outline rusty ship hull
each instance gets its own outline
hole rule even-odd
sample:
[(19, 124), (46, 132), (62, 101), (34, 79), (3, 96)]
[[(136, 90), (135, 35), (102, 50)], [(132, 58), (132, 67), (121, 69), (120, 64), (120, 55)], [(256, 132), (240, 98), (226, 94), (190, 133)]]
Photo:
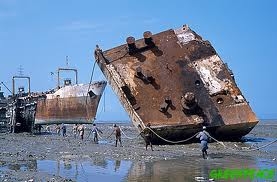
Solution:
[[(149, 123), (156, 133), (167, 140), (176, 141), (182, 140), (190, 137), (201, 130), (203, 126), (207, 126), (208, 131), (215, 137), (219, 139), (232, 140), (236, 140), (249, 133), (258, 122), (257, 117), (250, 107), (248, 102), (242, 94), (236, 83), (232, 72), (228, 67), (221, 59), (212, 45), (185, 25), (178, 29), (172, 29), (153, 35), (149, 32), (144, 32), (144, 38), (139, 40), (129, 37), (126, 44), (104, 51), (97, 47), (95, 51), (95, 59), (113, 89), (127, 112), (133, 123), (139, 131), (144, 130)], [(164, 143), (164, 141), (154, 135), (152, 143)]]
[(106, 81), (101, 81), (88, 84), (81, 84), (71, 85), (65, 86), (57, 90), (53, 93), (45, 94), (45, 96), (38, 99), (37, 104), (35, 118), (35, 124), (57, 124), (61, 123), (70, 124), (74, 124), (78, 123), (89, 124), (93, 123), (96, 115), (98, 105), (106, 85)]
[(0, 88), (0, 132), (5, 131), (7, 127), (7, 118), (6, 114), (7, 110), (7, 100), (4, 96), (3, 92), (1, 92), (1, 86)]

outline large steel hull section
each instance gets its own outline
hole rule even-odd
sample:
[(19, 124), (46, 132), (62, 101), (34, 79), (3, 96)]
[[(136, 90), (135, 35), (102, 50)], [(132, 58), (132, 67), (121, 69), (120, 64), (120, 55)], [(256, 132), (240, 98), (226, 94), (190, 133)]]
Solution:
[(8, 125), (10, 132), (14, 133), (27, 132), (33, 132), (34, 128), (35, 112), (36, 108), (36, 104), (33, 98), (29, 97), (15, 97), (17, 98), (12, 98), (8, 101), (7, 110)]
[[(73, 88), (68, 87), (65, 91), (60, 91), (45, 98), (37, 100), (37, 106), (35, 120), (35, 124), (57, 124), (61, 123), (70, 124), (74, 124), (78, 123), (89, 124), (93, 123), (102, 94), (106, 85), (106, 82), (99, 82), (101, 83), (91, 85), (89, 89), (86, 85)], [(87, 90), (92, 91), (90, 96), (88, 93)]]
[(89, 98), (86, 104), (86, 98), (88, 97), (77, 97), (57, 99), (47, 99), (38, 101), (37, 108), (35, 123), (36, 124), (52, 124), (65, 123), (69, 124), (80, 123), (92, 123), (96, 114), (97, 109), (100, 98), (100, 96), (98, 96), (94, 98), (93, 99)]
[[(181, 30), (169, 30), (152, 36), (156, 46), (153, 48), (146, 48), (143, 38), (135, 42), (137, 48), (143, 51), (129, 55), (127, 45), (122, 45), (104, 52), (100, 50), (96, 50), (95, 57), (100, 68), (109, 82), (131, 119), (133, 123), (139, 131), (145, 128), (148, 123), (154, 128), (159, 128), (166, 131), (162, 132), (157, 131), (162, 137), (174, 140), (179, 139), (183, 139), (192, 135), (199, 131), (205, 124), (211, 132), (220, 139), (237, 138), (246, 135), (258, 123), (258, 119), (243, 96), (236, 84), (231, 72), (216, 53), (214, 49), (208, 41), (204, 41), (199, 35), (189, 29), (185, 28)], [(180, 98), (187, 92), (193, 92), (201, 112), (189, 114), (185, 112)], [(150, 74), (156, 81), (150, 84), (145, 82), (137, 76), (137, 67)], [(172, 105), (165, 114), (160, 111), (160, 107), (166, 96), (171, 99)]]
[[(192, 137), (193, 136), (197, 133), (203, 130), (199, 127), (194, 125), (186, 125), (182, 126), (180, 125), (178, 126), (161, 126), (153, 128), (152, 129), (156, 134), (162, 137), (167, 140), (172, 141), (172, 143), (167, 142), (159, 137), (152, 133), (151, 136), (153, 145), (154, 144), (174, 144), (174, 142), (182, 141)], [(209, 127), (208, 131), (210, 135), (219, 140), (235, 141), (240, 139), (247, 134), (254, 128), (257, 123), (256, 123), (250, 122), (252, 123), (244, 123), (228, 125), (221, 126)], [(185, 142), (186, 143), (198, 142), (200, 140), (195, 137)]]

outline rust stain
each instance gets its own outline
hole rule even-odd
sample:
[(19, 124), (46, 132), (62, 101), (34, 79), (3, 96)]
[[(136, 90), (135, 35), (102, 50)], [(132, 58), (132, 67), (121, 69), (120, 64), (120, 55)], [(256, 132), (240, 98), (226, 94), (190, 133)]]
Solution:
[[(131, 36), (127, 40), (128, 44), (122, 45), (103, 52), (98, 48), (95, 55), (98, 64), (128, 113), (134, 124), (139, 130), (149, 123), (161, 135), (174, 138), (183, 137), (199, 130), (203, 124), (214, 129), (215, 134), (218, 128), (230, 126), (239, 126), (231, 135), (235, 137), (240, 137), (247, 133), (257, 124), (258, 120), (244, 97), (237, 86), (234, 79), (227, 66), (223, 62), (209, 42), (204, 40), (187, 26), (183, 26), (182, 28), (174, 30), (169, 30), (153, 35), (148, 33), (144, 35), (145, 39), (135, 40)], [(187, 93), (192, 93), (196, 100), (186, 101), (183, 99)]]
[(82, 85), (84, 84), (70, 86), (66, 86), (60, 89), (53, 93), (48, 94), (47, 93), (45, 97), (41, 97), (37, 102), (37, 106), (35, 120), (35, 124), (40, 124), (63, 123), (67, 123), (71, 124), (76, 123), (92, 123), (96, 115), (98, 104), (103, 92), (107, 82), (97, 82), (92, 84), (91, 83), (88, 94), (88, 84)]

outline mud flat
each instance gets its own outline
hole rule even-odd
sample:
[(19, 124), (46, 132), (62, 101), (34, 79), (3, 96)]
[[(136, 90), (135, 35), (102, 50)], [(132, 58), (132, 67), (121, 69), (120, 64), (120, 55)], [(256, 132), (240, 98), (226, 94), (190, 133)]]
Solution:
[(268, 147), (263, 149), (249, 152), (244, 151), (249, 147), (253, 148), (267, 144), (277, 138), (277, 121), (261, 122), (254, 128), (250, 134), (245, 137), (244, 142), (224, 142), (228, 149), (217, 143), (211, 143), (209, 146), (209, 159), (205, 160), (201, 158), (201, 154), (198, 143), (182, 145), (158, 145), (154, 146), (154, 151), (149, 150), (145, 151), (144, 141), (141, 137), (137, 137), (138, 133), (136, 129), (130, 124), (119, 124), (127, 137), (136, 139), (129, 139), (123, 136), (123, 147), (115, 147), (114, 136), (108, 137), (111, 133), (113, 128), (111, 124), (97, 124), (99, 128), (103, 133), (98, 144), (93, 144), (89, 129), (85, 130), (85, 140), (74, 139), (70, 130), (72, 129), (68, 127), (68, 136), (64, 137), (49, 133), (44, 132), (40, 135), (31, 135), (26, 133), (16, 134), (0, 134), (0, 181), (109, 181), (195, 181), (203, 179), (209, 179), (209, 173), (212, 169), (223, 168), (254, 168), (259, 169), (268, 168), (277, 168), (277, 144), (275, 143)]

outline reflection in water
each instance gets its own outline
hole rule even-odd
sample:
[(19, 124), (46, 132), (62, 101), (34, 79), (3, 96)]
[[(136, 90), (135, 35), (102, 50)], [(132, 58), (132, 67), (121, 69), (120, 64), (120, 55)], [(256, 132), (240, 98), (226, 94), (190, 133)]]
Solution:
[(35, 171), (37, 168), (37, 161), (35, 160), (30, 160), (26, 161), (19, 161), (19, 163), (12, 164), (8, 164), (7, 167), (9, 170), (18, 171)]
[(277, 162), (246, 156), (215, 154), (217, 155), (210, 155), (208, 160), (204, 160), (199, 156), (193, 156), (170, 160), (165, 160), (150, 162), (141, 162), (143, 161), (136, 162), (121, 160), (115, 160), (93, 159), (91, 162), (87, 161), (82, 163), (78, 161), (66, 160), (59, 161), (45, 160), (41, 160), (19, 161), (15, 164), (8, 164), (5, 162), (0, 162), (0, 171), (5, 171), (9, 170), (16, 171), (35, 171), (47, 173), (51, 175), (55, 174), (55, 175), (76, 181), (151, 181), (155, 182), (164, 181), (172, 181), (176, 182), (181, 181), (187, 181), (208, 180), (210, 171), (213, 169), (225, 169), (227, 168), (232, 169), (236, 168), (240, 169), (245, 168), (252, 168), (261, 169), (268, 168), (268, 169), (277, 167)]
[(71, 170), (72, 166), (70, 161), (65, 160), (64, 163), (64, 169), (69, 170)]
[(91, 161), (82, 162), (69, 160), (57, 161), (52, 161), (48, 160), (38, 161), (38, 167), (37, 171), (47, 172), (49, 174), (57, 174), (62, 177), (78, 181), (89, 181), (93, 179), (93, 181), (122, 181), (127, 175), (132, 163), (131, 161), (109, 160), (99, 159), (95, 159)]
[(101, 158), (100, 159), (97, 158), (93, 159), (93, 160), (91, 165), (94, 166), (98, 166), (103, 168), (107, 168), (108, 164), (109, 163), (105, 160)]
[(118, 171), (119, 167), (120, 169), (121, 161), (120, 160), (116, 160), (115, 163), (114, 172)]
[(218, 155), (210, 155), (210, 159), (205, 160), (197, 156), (184, 158), (180, 159), (170, 160), (166, 160), (154, 162), (141, 162), (133, 163), (128, 175), (128, 181), (151, 181), (155, 182), (164, 181), (175, 181), (173, 182), (182, 181), (197, 181), (197, 179), (207, 181), (209, 178), (210, 171), (214, 169), (231, 169), (254, 168), (258, 169), (267, 168), (277, 168), (277, 162), (267, 161), (271, 165), (266, 166), (260, 163), (254, 158), (246, 156), (241, 156), (235, 155), (231, 156), (216, 154)]

